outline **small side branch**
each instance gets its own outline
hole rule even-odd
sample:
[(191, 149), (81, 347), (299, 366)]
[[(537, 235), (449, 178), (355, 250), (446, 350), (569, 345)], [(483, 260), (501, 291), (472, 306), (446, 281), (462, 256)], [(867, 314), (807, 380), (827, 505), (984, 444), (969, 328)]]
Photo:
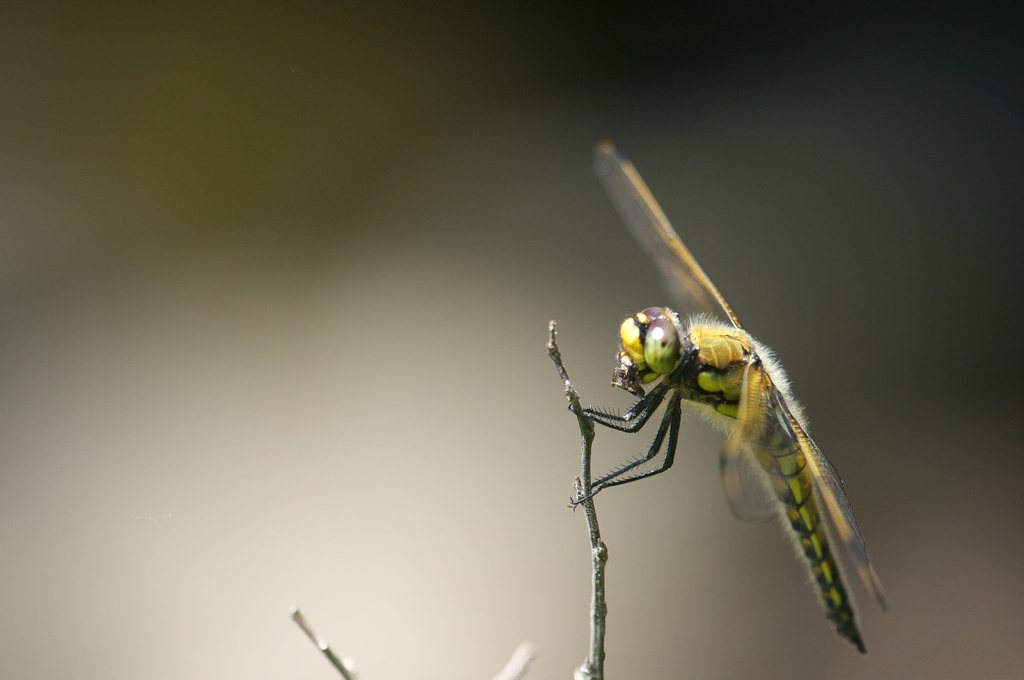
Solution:
[(537, 649), (531, 642), (523, 642), (516, 649), (504, 667), (492, 680), (521, 680), (526, 674), (530, 665), (537, 655)]
[(294, 607), (291, 613), (291, 617), (295, 622), (310, 639), (322, 652), (331, 664), (335, 667), (345, 680), (359, 680), (355, 672), (354, 665), (350, 659), (339, 659), (331, 649), (328, 643), (316, 634), (298, 608)]
[(551, 320), (549, 327), (548, 353), (565, 385), (565, 392), (572, 412), (576, 414), (581, 434), (581, 447), (582, 451), (581, 474), (574, 482), (576, 499), (584, 510), (588, 525), (592, 554), (592, 593), (590, 613), (590, 652), (588, 657), (574, 673), (575, 680), (603, 680), (605, 624), (607, 609), (605, 598), (605, 567), (608, 557), (607, 549), (601, 538), (592, 491), (591, 456), (595, 432), (593, 422), (581, 415), (583, 411), (578, 394), (573, 386), (563, 363), (556, 341), (556, 324)]

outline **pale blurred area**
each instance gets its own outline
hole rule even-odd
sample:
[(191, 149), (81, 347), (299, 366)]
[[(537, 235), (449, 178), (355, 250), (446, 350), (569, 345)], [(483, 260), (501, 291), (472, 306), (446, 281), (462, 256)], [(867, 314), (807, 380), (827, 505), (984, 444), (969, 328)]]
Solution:
[[(717, 480), (718, 436), (690, 422), (672, 472), (597, 498), (609, 557), (608, 678), (1018, 678), (1024, 676), (1024, 463), (1021, 456), (1024, 212), (1024, 66), (1020, 11), (978, 5), (858, 10), (705, 4), (553, 7), (538, 3), (489, 9), (453, 2), (355, 8), (325, 3), (160, 8), (94, 3), (89, 9), (29, 3), (0, 15), (0, 678), (333, 678), (336, 674), (287, 616), (296, 603), (340, 654), (353, 656), (364, 680), (493, 677), (522, 639), (540, 647), (529, 678), (567, 678), (586, 654), (589, 562), (584, 516), (567, 508), (579, 455), (578, 433), (544, 346), (548, 319), (557, 319), (564, 359), (586, 403), (624, 408), (630, 401), (609, 387), (617, 326), (627, 311), (667, 302), (656, 276), (589, 170), (593, 142), (610, 137), (637, 164), (678, 229), (752, 333), (777, 351), (809, 413), (817, 442), (841, 471), (892, 607), (882, 615), (857, 582), (866, 658), (832, 632), (779, 527), (740, 524), (728, 511)], [(598, 473), (642, 451), (653, 436), (598, 432)]]

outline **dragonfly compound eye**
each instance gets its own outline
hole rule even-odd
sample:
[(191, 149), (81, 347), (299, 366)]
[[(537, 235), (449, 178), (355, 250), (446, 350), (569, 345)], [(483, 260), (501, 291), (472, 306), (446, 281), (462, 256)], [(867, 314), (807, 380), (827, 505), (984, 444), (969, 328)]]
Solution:
[(623, 351), (629, 358), (634, 366), (643, 367), (644, 363), (644, 349), (641, 326), (636, 317), (628, 317), (623, 322), (620, 328), (620, 337)]
[(651, 321), (647, 329), (644, 341), (644, 357), (648, 368), (655, 373), (661, 375), (670, 373), (677, 363), (680, 356), (680, 340), (679, 335), (671, 319), (666, 316), (660, 316)]

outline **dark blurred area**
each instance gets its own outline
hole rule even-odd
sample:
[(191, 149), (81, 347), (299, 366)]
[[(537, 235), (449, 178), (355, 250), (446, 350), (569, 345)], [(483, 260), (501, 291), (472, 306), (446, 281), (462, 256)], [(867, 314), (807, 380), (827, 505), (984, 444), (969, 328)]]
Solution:
[[(680, 233), (752, 333), (776, 350), (810, 416), (816, 441), (840, 470), (893, 608), (883, 616), (859, 587), (866, 658), (832, 632), (778, 528), (739, 524), (723, 502), (717, 474), (718, 436), (692, 421), (671, 473), (600, 495), (597, 503), (609, 551), (608, 675), (656, 678), (1017, 678), (1024, 664), (1018, 633), (1024, 629), (1021, 367), (1024, 228), (1024, 9), (1009, 3), (575, 3), (434, 3), (199, 5), (21, 3), (0, 8), (0, 677), (333, 677), (333, 671), (287, 617), (293, 603), (371, 680), (393, 677), (490, 677), (524, 638), (541, 648), (529, 678), (565, 678), (586, 654), (589, 557), (583, 516), (565, 508), (579, 461), (576, 426), (544, 349), (547, 320), (558, 320), (562, 352), (585, 401), (608, 407), (629, 404), (609, 387), (617, 326), (627, 311), (667, 302), (657, 274), (619, 221), (589, 166), (593, 143), (609, 137), (634, 161)], [(641, 451), (653, 434), (597, 434), (598, 465), (607, 468)]]

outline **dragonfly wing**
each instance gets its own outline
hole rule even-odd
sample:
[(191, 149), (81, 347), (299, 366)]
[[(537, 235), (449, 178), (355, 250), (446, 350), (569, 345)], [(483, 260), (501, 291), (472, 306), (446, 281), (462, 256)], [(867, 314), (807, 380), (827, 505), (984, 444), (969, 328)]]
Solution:
[(616, 206), (618, 211), (642, 247), (657, 263), (672, 292), (695, 305), (696, 309), (730, 321), (735, 327), (740, 327), (739, 321), (720, 292), (705, 273), (676, 233), (641, 177), (632, 164), (620, 155), (611, 142), (603, 141), (596, 146), (594, 168)]
[(748, 449), (744, 447), (732, 447), (727, 444), (720, 455), (720, 465), (723, 489), (730, 508), (735, 516), (741, 520), (758, 523), (764, 523), (776, 517), (779, 511), (779, 503), (772, 490), (769, 481), (760, 466), (752, 457)]
[(742, 520), (759, 523), (767, 522), (778, 514), (779, 502), (771, 487), (771, 482), (761, 466), (754, 458), (750, 447), (764, 414), (765, 396), (763, 375), (749, 363), (744, 373), (741, 393), (744, 397), (740, 402), (737, 418), (737, 423), (726, 440), (720, 455), (720, 467), (723, 489), (730, 508), (735, 516)]
[(780, 418), (787, 419), (803, 453), (816, 491), (825, 507), (839, 538), (846, 547), (863, 582), (884, 611), (888, 606), (880, 581), (867, 553), (866, 543), (844, 489), (843, 483), (836, 469), (809, 437), (787, 406), (781, 394), (774, 392), (772, 401)]

